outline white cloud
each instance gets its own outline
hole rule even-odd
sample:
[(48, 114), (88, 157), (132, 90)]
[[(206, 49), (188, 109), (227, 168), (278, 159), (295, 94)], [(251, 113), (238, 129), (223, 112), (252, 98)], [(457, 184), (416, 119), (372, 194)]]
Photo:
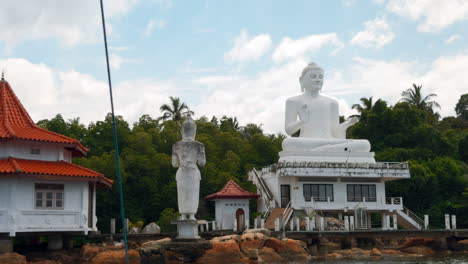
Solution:
[(224, 55), (225, 61), (230, 62), (242, 62), (253, 61), (257, 60), (267, 52), (270, 48), (272, 44), (272, 40), (268, 34), (260, 34), (251, 38), (250, 39), (246, 31), (247, 30), (242, 30), (239, 36), (234, 40), (234, 44), (231, 50), (227, 51)]
[(341, 1), (343, 5), (348, 7), (354, 5), (356, 2), (356, 0), (341, 0)]
[(366, 29), (357, 33), (351, 40), (351, 45), (357, 45), (361, 46), (365, 48), (373, 48), (378, 49), (390, 43), (394, 39), (395, 35), (390, 26), (384, 18), (376, 18), (376, 19), (368, 21), (364, 23)]
[(147, 24), (144, 34), (146, 37), (150, 36), (154, 30), (161, 29), (165, 27), (165, 21), (163, 20), (154, 19), (150, 19)]
[[(85, 43), (94, 42), (100, 38), (102, 33), (99, 2), (91, 0), (73, 1), (51, 0), (47, 1), (25, 0), (20, 1), (14, 0), (5, 0), (1, 2), (0, 15), (0, 43), (4, 43), (7, 49), (12, 49), (16, 44), (26, 40), (45, 39), (57, 39), (62, 43), (69, 46), (79, 43)], [(104, 2), (106, 18), (110, 18), (126, 14), (139, 0), (113, 0)], [(111, 28), (108, 20), (109, 28)]]
[(446, 38), (445, 43), (449, 44), (461, 38), (461, 36), (457, 34), (455, 35), (451, 35), (447, 40)]
[(332, 52), (332, 54), (335, 54), (345, 46), (339, 39), (336, 33), (329, 33), (325, 34), (312, 35), (305, 37), (297, 39), (292, 39), (287, 37), (283, 38), (281, 42), (275, 50), (272, 57), (275, 62), (282, 62), (287, 60), (299, 58), (305, 55), (313, 53), (317, 51), (326, 45), (330, 44), (336, 48)]
[(462, 0), (445, 0), (441, 1), (437, 0), (390, 0), (386, 6), (387, 10), (401, 16), (406, 17), (412, 20), (418, 21), (418, 31), (425, 32), (432, 32), (439, 31), (454, 23), (468, 19), (468, 1)]

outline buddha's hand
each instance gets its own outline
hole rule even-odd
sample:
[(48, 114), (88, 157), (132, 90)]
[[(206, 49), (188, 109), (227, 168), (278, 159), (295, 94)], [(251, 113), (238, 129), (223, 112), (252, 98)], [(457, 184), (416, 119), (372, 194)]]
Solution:
[(345, 122), (346, 122), (348, 127), (352, 126), (358, 122), (359, 120), (359, 118), (357, 117), (350, 117), (352, 118), (348, 118)]
[(309, 112), (308, 108), (306, 104), (305, 104), (301, 106), (298, 112), (299, 118), (303, 123), (308, 123), (309, 121)]

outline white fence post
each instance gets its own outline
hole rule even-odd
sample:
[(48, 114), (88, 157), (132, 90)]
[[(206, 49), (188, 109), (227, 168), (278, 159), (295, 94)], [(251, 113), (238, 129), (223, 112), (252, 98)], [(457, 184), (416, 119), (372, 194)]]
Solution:
[(216, 227), (216, 221), (212, 221), (212, 229), (214, 232), (217, 228)]
[(429, 216), (428, 215), (424, 215), (424, 229), (428, 229), (429, 223)]
[(390, 230), (391, 228), (391, 223), (390, 216), (388, 213), (386, 216), (386, 230)]
[(294, 231), (294, 222), (292, 218), (290, 221), (290, 230), (293, 231)]
[(309, 217), (305, 217), (306, 229), (306, 231), (310, 231), (310, 221)]
[(344, 220), (345, 228), (346, 231), (349, 231), (349, 216), (344, 216)]
[(280, 231), (280, 219), (278, 218), (277, 217), (274, 221), (275, 231)]
[(355, 229), (354, 222), (354, 216), (349, 216), (350, 222), (350, 230), (354, 230)]
[(451, 225), (452, 229), (457, 229), (456, 224), (456, 215), (451, 215)]
[(297, 216), (295, 219), (296, 225), (296, 230), (299, 231), (300, 231), (300, 220)]
[(110, 221), (110, 233), (114, 235), (116, 231), (116, 220), (115, 218), (111, 218)]
[(398, 229), (397, 216), (396, 214), (393, 214), (393, 229), (396, 230)]
[(256, 217), (254, 220), (254, 229), (257, 228), (258, 220)]
[(324, 231), (325, 230), (324, 217), (320, 216), (319, 220), (320, 226), (320, 231)]
[(261, 224), (261, 228), (265, 228), (264, 224), (265, 226), (265, 219), (262, 219), (260, 220)]
[(235, 218), (233, 222), (233, 231), (236, 232), (237, 232), (237, 219)]
[(316, 217), (314, 217), (316, 216), (312, 217), (311, 222), (311, 230), (316, 230)]
[(450, 218), (449, 214), (445, 214), (445, 227), (448, 231), (450, 228)]

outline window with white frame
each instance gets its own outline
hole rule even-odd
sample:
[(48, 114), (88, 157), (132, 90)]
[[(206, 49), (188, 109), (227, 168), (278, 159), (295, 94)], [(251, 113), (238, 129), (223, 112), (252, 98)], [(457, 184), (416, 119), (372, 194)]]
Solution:
[(303, 194), (305, 201), (310, 202), (312, 199), (317, 202), (325, 202), (329, 201), (333, 202), (334, 201), (333, 188), (333, 184), (303, 184)]
[(364, 200), (368, 202), (376, 202), (376, 185), (374, 184), (348, 184), (347, 187), (347, 201), (350, 202), (360, 202)]
[(35, 183), (35, 199), (34, 203), (36, 209), (64, 209), (64, 184), (57, 184)]

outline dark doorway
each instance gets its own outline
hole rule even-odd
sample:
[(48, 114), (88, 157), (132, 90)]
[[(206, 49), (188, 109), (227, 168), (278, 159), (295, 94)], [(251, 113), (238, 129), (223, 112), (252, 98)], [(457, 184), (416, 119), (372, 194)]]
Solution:
[(244, 230), (245, 222), (245, 214), (243, 209), (241, 208), (240, 208), (236, 210), (237, 229), (237, 231), (241, 231)]
[(290, 185), (281, 185), (281, 208), (285, 208), (288, 204), (290, 201)]

